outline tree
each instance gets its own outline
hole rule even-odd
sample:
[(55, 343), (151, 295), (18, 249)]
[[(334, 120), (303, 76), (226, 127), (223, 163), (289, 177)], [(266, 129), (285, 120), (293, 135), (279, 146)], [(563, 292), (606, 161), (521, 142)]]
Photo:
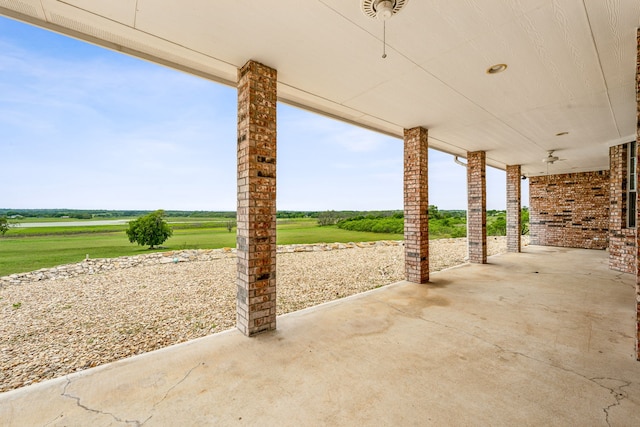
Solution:
[(529, 211), (528, 207), (523, 207), (521, 210), (521, 235), (525, 235), (529, 233)]
[(487, 225), (486, 227), (488, 236), (506, 236), (506, 217), (504, 213), (500, 213), (500, 214), (492, 216), (491, 222), (487, 221)]
[(131, 243), (137, 242), (140, 245), (150, 245), (149, 249), (153, 249), (157, 245), (164, 243), (173, 233), (172, 229), (164, 219), (165, 215), (164, 210), (158, 210), (147, 215), (140, 217), (133, 221), (129, 222), (129, 228), (125, 231)]
[(443, 218), (443, 216), (439, 211), (436, 205), (429, 205), (428, 207), (428, 211), (429, 219), (439, 219)]
[(4, 236), (8, 230), (9, 230), (10, 226), (9, 222), (6, 217), (0, 217), (0, 233), (4, 238)]
[(340, 219), (343, 219), (344, 215), (342, 215), (338, 212), (331, 210), (333, 211), (327, 211), (319, 213), (318, 218), (318, 225), (321, 226), (335, 225)]

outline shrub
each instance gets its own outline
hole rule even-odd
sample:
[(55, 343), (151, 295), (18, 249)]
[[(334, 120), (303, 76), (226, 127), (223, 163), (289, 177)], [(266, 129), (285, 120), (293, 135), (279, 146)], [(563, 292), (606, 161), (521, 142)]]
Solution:
[(500, 214), (487, 220), (487, 236), (506, 236), (506, 218), (504, 214)]
[(3, 236), (4, 236), (9, 229), (10, 225), (6, 217), (0, 217), (0, 235)]
[(340, 214), (338, 212), (334, 211), (325, 211), (327, 212), (322, 212), (318, 214), (318, 225), (320, 226), (335, 225), (341, 218)]
[(529, 233), (529, 211), (528, 207), (523, 207), (521, 210), (521, 235), (525, 235)]
[(403, 218), (394, 215), (390, 217), (375, 217), (369, 216), (365, 217), (361, 216), (342, 220), (337, 223), (338, 228), (353, 231), (371, 232), (380, 233), (389, 233), (402, 234), (404, 230), (404, 222)]

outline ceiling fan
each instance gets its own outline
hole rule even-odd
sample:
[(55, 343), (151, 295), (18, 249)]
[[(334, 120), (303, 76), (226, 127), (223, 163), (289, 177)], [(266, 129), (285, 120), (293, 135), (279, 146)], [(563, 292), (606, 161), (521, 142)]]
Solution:
[(548, 150), (547, 153), (547, 157), (543, 158), (542, 162), (546, 164), (546, 174), (549, 175), (549, 165), (553, 165), (554, 163), (558, 161), (563, 161), (567, 159), (562, 159), (557, 156), (553, 155), (556, 150)]
[(557, 161), (563, 161), (567, 159), (562, 159), (554, 155), (555, 150), (548, 150), (547, 153), (547, 157), (543, 158), (542, 162), (548, 164), (546, 165), (553, 164)]
[(383, 59), (387, 57), (386, 52), (386, 21), (391, 18), (403, 8), (409, 0), (361, 0), (361, 10), (368, 18), (379, 20), (383, 22), (383, 52), (382, 57)]

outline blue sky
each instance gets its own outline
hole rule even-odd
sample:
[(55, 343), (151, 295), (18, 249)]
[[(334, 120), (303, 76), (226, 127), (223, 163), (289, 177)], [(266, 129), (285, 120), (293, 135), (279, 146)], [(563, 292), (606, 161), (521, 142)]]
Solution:
[[(0, 208), (236, 210), (236, 93), (235, 89), (114, 52), (28, 25), (0, 17), (0, 180), (3, 184), (0, 194)], [(403, 141), (285, 105), (278, 104), (278, 122), (277, 205), (279, 210), (347, 210), (402, 209)], [(466, 170), (455, 164), (451, 155), (429, 150), (429, 202), (443, 209), (466, 209)], [(489, 167), (487, 173), (488, 209), (505, 209), (505, 173)], [(528, 194), (523, 184), (523, 205), (527, 205)]]

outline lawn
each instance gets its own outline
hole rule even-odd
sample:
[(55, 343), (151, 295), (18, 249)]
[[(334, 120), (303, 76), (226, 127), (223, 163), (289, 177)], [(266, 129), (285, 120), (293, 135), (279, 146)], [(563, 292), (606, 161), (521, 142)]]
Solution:
[[(64, 227), (17, 228), (10, 230), (4, 238), (0, 238), (0, 276), (82, 261), (87, 255), (92, 258), (108, 258), (126, 255), (136, 255), (159, 251), (235, 247), (236, 234), (227, 230), (226, 225), (227, 219), (213, 218), (203, 219), (199, 218), (194, 221), (179, 219), (180, 224), (172, 224), (175, 234), (164, 243), (164, 248), (151, 251), (144, 247), (129, 243), (124, 231), (126, 225), (93, 226), (89, 225)], [(342, 230), (334, 226), (318, 227), (316, 219), (284, 219), (278, 221), (277, 231), (278, 245), (287, 244), (349, 242), (384, 240), (400, 240), (404, 237), (399, 234), (392, 234), (361, 232)], [(173, 222), (174, 218), (168, 220)]]

